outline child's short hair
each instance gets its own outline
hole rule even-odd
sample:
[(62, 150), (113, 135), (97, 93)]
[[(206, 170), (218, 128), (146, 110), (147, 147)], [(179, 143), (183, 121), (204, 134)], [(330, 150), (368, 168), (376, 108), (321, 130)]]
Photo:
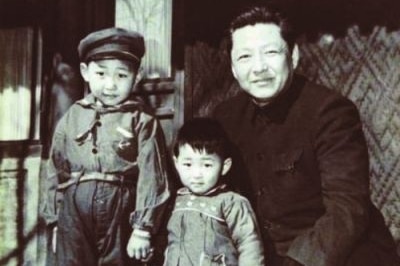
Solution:
[(187, 121), (181, 128), (178, 133), (173, 150), (174, 155), (177, 156), (179, 155), (179, 148), (186, 144), (190, 145), (193, 149), (197, 151), (201, 151), (205, 150), (209, 154), (215, 153), (223, 159), (225, 159), (231, 156), (231, 145), (228, 137), (226, 133), (218, 121), (210, 118), (194, 118), (194, 119)]
[(78, 53), (81, 62), (85, 62), (87, 63), (91, 61), (109, 58), (114, 58), (126, 60), (133, 62), (135, 66), (139, 66), (142, 58), (145, 52), (144, 38), (140, 33), (120, 28), (113, 27), (93, 32), (89, 34), (81, 40), (78, 46)]

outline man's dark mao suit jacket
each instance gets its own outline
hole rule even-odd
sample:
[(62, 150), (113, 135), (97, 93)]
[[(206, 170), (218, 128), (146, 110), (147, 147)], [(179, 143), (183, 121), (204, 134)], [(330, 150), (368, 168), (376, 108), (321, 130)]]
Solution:
[(248, 95), (243, 92), (219, 105), (216, 109), (214, 115), (222, 124), (238, 149), (238, 155), (234, 159), (234, 167), (231, 171), (232, 183), (251, 200), (256, 210), (266, 243), (272, 242), (276, 253), (281, 256), (289, 256), (304, 265), (310, 266), (373, 265), (393, 265), (394, 243), (381, 214), (371, 203), (369, 188), (369, 158), (358, 110), (352, 102), (331, 89), (311, 83), (301, 76), (295, 75), (290, 87), (264, 108), (257, 107)]

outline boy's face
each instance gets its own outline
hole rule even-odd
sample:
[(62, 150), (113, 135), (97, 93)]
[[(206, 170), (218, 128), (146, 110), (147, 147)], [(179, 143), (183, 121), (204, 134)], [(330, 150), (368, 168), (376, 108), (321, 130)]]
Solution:
[(175, 166), (179, 174), (182, 184), (195, 194), (204, 194), (214, 188), (217, 183), (220, 176), (224, 175), (229, 171), (231, 164), (231, 159), (227, 158), (224, 162), (217, 154), (208, 154), (205, 150), (201, 151), (194, 150), (190, 145), (186, 144), (179, 148), (179, 155), (174, 158)]
[(95, 97), (99, 101), (104, 105), (109, 106), (113, 106), (122, 102), (128, 98), (133, 88), (135, 82), (136, 76), (134, 69), (133, 64), (127, 61), (116, 59), (102, 59), (104, 60), (92, 61), (89, 64), (81, 63), (80, 67), (81, 73), (85, 81), (88, 82), (90, 90)]

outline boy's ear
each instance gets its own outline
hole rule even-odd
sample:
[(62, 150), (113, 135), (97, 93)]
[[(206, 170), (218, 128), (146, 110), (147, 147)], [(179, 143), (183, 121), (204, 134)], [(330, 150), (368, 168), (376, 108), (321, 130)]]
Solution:
[(227, 174), (230, 169), (231, 169), (232, 163), (232, 159), (230, 158), (226, 158), (223, 163), (222, 171), (222, 175), (223, 175)]
[(175, 166), (177, 165), (177, 158), (174, 154), (173, 159)]
[(137, 71), (137, 72), (135, 80), (135, 85), (136, 85), (143, 79), (144, 73), (143, 67), (139, 67)]
[(83, 78), (87, 83), (88, 81), (88, 65), (85, 63), (80, 63), (80, 72)]

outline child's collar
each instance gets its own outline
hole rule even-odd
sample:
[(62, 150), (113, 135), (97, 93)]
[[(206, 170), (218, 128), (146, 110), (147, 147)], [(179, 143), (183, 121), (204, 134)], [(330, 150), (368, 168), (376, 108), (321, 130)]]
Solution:
[(96, 103), (96, 99), (93, 94), (90, 93), (85, 97), (76, 103), (86, 108), (91, 108), (101, 113), (111, 112), (116, 111), (122, 111), (127, 109), (131, 109), (133, 107), (138, 107), (143, 105), (143, 102), (139, 101), (141, 100), (136, 98), (134, 99), (129, 99), (120, 104), (113, 106), (102, 106)]
[(191, 191), (186, 187), (180, 188), (177, 192), (178, 195), (188, 195), (192, 194), (200, 196), (209, 196), (221, 191), (225, 190), (227, 186), (226, 184), (221, 184), (208, 191), (207, 193), (198, 195), (199, 194), (194, 193)]

